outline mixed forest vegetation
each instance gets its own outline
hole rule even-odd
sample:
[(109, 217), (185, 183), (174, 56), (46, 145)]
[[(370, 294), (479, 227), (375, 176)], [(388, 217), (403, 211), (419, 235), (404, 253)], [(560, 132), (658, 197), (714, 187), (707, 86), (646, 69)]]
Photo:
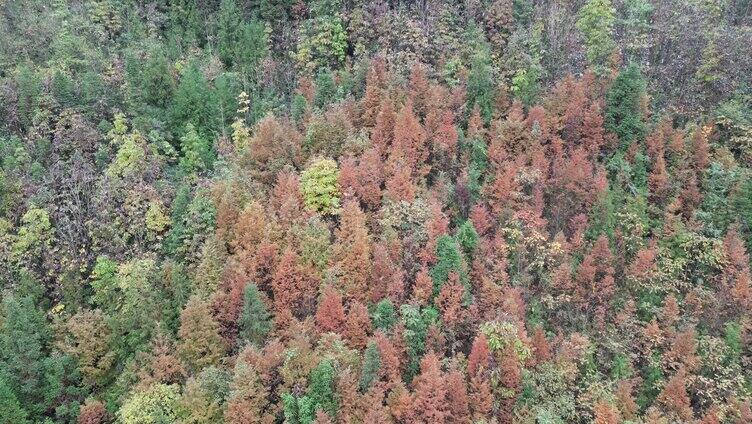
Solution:
[(752, 424), (752, 4), (749, 0), (0, 0), (0, 423), (161, 424), (533, 423)]

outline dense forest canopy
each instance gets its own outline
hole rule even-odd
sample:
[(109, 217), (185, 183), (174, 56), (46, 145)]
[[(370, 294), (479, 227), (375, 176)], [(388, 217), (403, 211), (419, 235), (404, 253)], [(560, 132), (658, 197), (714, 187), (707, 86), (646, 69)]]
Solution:
[(752, 415), (752, 0), (44, 0), (0, 0), (0, 424), (63, 423), (98, 424), (520, 423), (750, 424)]

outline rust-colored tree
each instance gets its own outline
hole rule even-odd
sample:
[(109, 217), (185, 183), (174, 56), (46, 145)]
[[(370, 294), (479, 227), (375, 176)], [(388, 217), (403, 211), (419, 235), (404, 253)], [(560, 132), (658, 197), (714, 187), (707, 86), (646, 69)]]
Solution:
[(292, 315), (301, 318), (313, 313), (315, 306), (319, 283), (318, 277), (314, 271), (300, 264), (299, 257), (293, 250), (288, 248), (282, 255), (271, 282), (274, 299), (274, 307), (278, 314), (277, 319), (282, 315)]
[(750, 261), (743, 242), (738, 232), (738, 227), (735, 225), (728, 230), (723, 242), (723, 245), (727, 260), (727, 263), (722, 272), (722, 286), (719, 290), (723, 297), (727, 308), (736, 315), (741, 314), (752, 305), (752, 279), (750, 271)]
[(376, 209), (381, 205), (382, 185), (384, 183), (383, 170), (383, 164), (381, 155), (376, 147), (372, 147), (362, 154), (356, 170), (356, 175), (357, 181), (356, 192), (368, 209)]
[(269, 394), (267, 389), (259, 376), (258, 372), (254, 366), (241, 360), (236, 364), (232, 381), (230, 385), (230, 393), (225, 411), (225, 421), (229, 424), (239, 424), (243, 423), (256, 424), (271, 424), (275, 420), (268, 410), (269, 406)]
[(532, 342), (533, 351), (536, 364), (541, 364), (549, 361), (552, 357), (551, 348), (547, 338), (544, 331), (541, 327), (536, 327), (533, 333)]
[(378, 73), (375, 67), (372, 65), (369, 69), (366, 76), (366, 84), (364, 97), (361, 101), (361, 110), (362, 108), (361, 122), (364, 127), (371, 128), (375, 126), (379, 112), (381, 103), (382, 90), (379, 83)]
[(419, 117), (425, 118), (428, 113), (428, 109), (430, 98), (430, 84), (426, 74), (425, 66), (417, 62), (411, 67), (411, 70), (409, 80), (409, 96), (411, 101), (412, 101), (415, 112)]
[(341, 295), (335, 289), (330, 286), (325, 286), (320, 297), (315, 317), (317, 328), (323, 332), (333, 332), (342, 334), (344, 329), (345, 317), (345, 312)]
[(709, 164), (710, 160), (709, 159), (710, 149), (708, 140), (713, 128), (710, 124), (697, 128), (692, 135), (690, 144), (694, 169), (698, 172), (704, 171)]
[(633, 419), (637, 414), (639, 410), (639, 407), (635, 401), (632, 393), (633, 383), (628, 380), (622, 380), (617, 384), (615, 396), (616, 396), (616, 401), (623, 418), (629, 420)]
[(498, 415), (499, 421), (504, 424), (510, 424), (513, 420), (513, 411), (521, 389), (522, 379), (522, 368), (519, 357), (512, 342), (503, 350), (501, 361), (499, 365), (499, 382), (502, 389), (500, 395)]
[(470, 423), (470, 416), (468, 396), (464, 375), (459, 370), (453, 370), (448, 373), (446, 377), (447, 400), (449, 413), (447, 422), (455, 424), (465, 424)]
[(613, 406), (605, 402), (598, 402), (594, 407), (594, 424), (618, 424), (620, 421), (619, 413)]
[(450, 410), (447, 401), (447, 389), (445, 383), (445, 377), (440, 367), (439, 357), (433, 352), (428, 352), (421, 361), (421, 372), (415, 379), (413, 383), (414, 391), (412, 406), (408, 423), (414, 424), (423, 423), (433, 423), (442, 424), (448, 422)]
[(657, 397), (657, 402), (662, 405), (668, 415), (677, 419), (681, 422), (687, 422), (693, 419), (693, 413), (690, 402), (690, 399), (686, 389), (686, 371), (682, 369), (670, 378), (663, 389)]
[(591, 313), (598, 307), (607, 307), (615, 291), (613, 257), (608, 240), (605, 235), (601, 235), (596, 241), (592, 249), (586, 254), (575, 275), (575, 301), (582, 309)]
[(369, 282), (371, 274), (371, 252), (372, 248), (370, 235), (366, 222), (366, 217), (357, 202), (351, 200), (345, 202), (341, 212), (340, 226), (336, 232), (336, 241), (333, 247), (332, 257), (335, 271), (338, 276), (338, 283), (346, 300), (355, 300), (363, 302), (367, 299)]
[(703, 417), (699, 424), (721, 424), (719, 417), (719, 412), (718, 407), (714, 406), (707, 410), (707, 411)]
[(452, 272), (447, 282), (441, 288), (438, 296), (436, 300), (436, 305), (441, 313), (443, 321), (449, 330), (454, 332), (464, 318), (463, 300), (465, 292), (465, 287), (459, 282), (459, 278), (456, 272)]
[(467, 372), (469, 377), (472, 377), (482, 370), (489, 369), (490, 351), (487, 338), (485, 334), (481, 332), (476, 336), (472, 344), (471, 351), (468, 358)]
[(416, 188), (412, 181), (411, 170), (407, 161), (399, 159), (394, 161), (393, 165), (395, 168), (392, 174), (386, 181), (386, 196), (392, 200), (397, 202), (401, 201), (410, 202), (414, 200), (416, 192)]
[(87, 400), (80, 408), (78, 419), (78, 424), (107, 424), (112, 422), (112, 417), (107, 410), (103, 402), (95, 400)]
[(354, 302), (350, 303), (345, 327), (345, 336), (350, 346), (356, 349), (360, 350), (364, 349), (367, 341), (368, 335), (371, 329), (371, 323), (367, 308), (362, 303), (356, 301)]
[(477, 422), (481, 422), (488, 419), (492, 413), (494, 397), (492, 391), (491, 384), (485, 368), (479, 368), (470, 378), (470, 386), (469, 403), (472, 419)]
[(390, 154), (386, 164), (387, 171), (389, 175), (395, 175), (399, 169), (407, 168), (412, 176), (423, 176), (427, 174), (429, 169), (427, 162), (429, 151), (427, 143), (427, 136), (423, 128), (414, 113), (412, 101), (408, 100), (396, 117), (394, 127), (394, 140)]
[(388, 149), (393, 142), (394, 138), (395, 125), (396, 115), (393, 102), (388, 96), (383, 96), (376, 121), (376, 124), (371, 134), (371, 141), (373, 145), (379, 152), (383, 159), (386, 154)]

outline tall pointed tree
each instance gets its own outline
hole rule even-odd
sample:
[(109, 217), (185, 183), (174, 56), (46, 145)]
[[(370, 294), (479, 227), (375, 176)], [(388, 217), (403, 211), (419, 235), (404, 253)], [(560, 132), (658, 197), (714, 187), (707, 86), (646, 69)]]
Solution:
[(189, 300), (180, 317), (180, 327), (178, 334), (180, 340), (177, 347), (179, 354), (193, 370), (197, 372), (208, 366), (216, 364), (225, 352), (224, 341), (219, 334), (219, 325), (212, 315), (209, 303), (195, 296)]
[(411, 416), (408, 422), (416, 424), (421, 423), (437, 423), (442, 424), (448, 422), (450, 410), (447, 401), (447, 391), (444, 379), (444, 374), (441, 370), (438, 356), (432, 352), (428, 352), (421, 361), (421, 371), (413, 383), (414, 389), (414, 397), (412, 405)]
[(338, 282), (347, 300), (355, 300), (363, 302), (367, 299), (372, 260), (371, 255), (372, 248), (370, 235), (366, 222), (366, 216), (356, 201), (348, 200), (342, 208), (340, 225), (336, 233), (336, 242), (333, 248), (333, 260), (335, 269), (339, 277)]

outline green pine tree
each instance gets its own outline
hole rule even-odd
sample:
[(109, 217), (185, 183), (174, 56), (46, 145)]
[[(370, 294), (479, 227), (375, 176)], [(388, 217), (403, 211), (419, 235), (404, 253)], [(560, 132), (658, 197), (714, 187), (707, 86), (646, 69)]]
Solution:
[(468, 77), (467, 88), (467, 115), (469, 116), (474, 106), (478, 105), (482, 119), (488, 124), (492, 117), (494, 107), (495, 89), (493, 79), (490, 53), (487, 46), (482, 46), (474, 53), (470, 66), (470, 73)]
[(397, 320), (395, 308), (391, 300), (387, 299), (383, 299), (377, 304), (371, 317), (374, 328), (387, 332), (393, 328)]
[(222, 0), (220, 4), (217, 20), (217, 52), (219, 57), (227, 66), (231, 66), (236, 59), (237, 49), (239, 43), (243, 35), (242, 28), (243, 22), (235, 0)]
[(378, 377), (378, 372), (381, 365), (381, 356), (377, 345), (374, 341), (370, 341), (365, 349), (363, 365), (359, 382), (359, 388), (361, 392), (366, 392)]
[[(19, 297), (10, 294), (3, 299), (0, 326), (0, 370), (5, 376), (3, 383), (15, 396), (23, 409), (27, 411), (32, 419), (40, 418), (51, 406), (50, 402), (55, 396), (55, 386), (57, 382), (48, 374), (47, 347), (51, 336), (43, 313), (29, 296)], [(13, 402), (5, 391), (5, 402)]]
[(608, 60), (616, 46), (613, 36), (615, 19), (615, 10), (610, 0), (589, 0), (580, 10), (577, 26), (582, 32), (584, 36), (586, 48), (586, 55), (589, 63), (598, 73), (604, 73), (607, 69)]
[(21, 406), (15, 394), (11, 388), (6, 382), (4, 377), (0, 374), (0, 424), (24, 424), (28, 423), (27, 417), (27, 413)]
[(620, 147), (622, 151), (626, 150), (633, 141), (642, 139), (647, 131), (641, 106), (641, 102), (645, 94), (646, 86), (639, 69), (636, 64), (631, 64), (620, 72), (608, 92), (606, 98), (605, 127), (617, 136), (620, 142)]
[(258, 347), (262, 347), (265, 343), (266, 337), (272, 327), (271, 316), (255, 283), (250, 283), (245, 287), (243, 309), (239, 320), (240, 332), (240, 338), (249, 342)]
[(172, 125), (175, 132), (179, 134), (185, 127), (187, 123), (193, 124), (197, 132), (203, 136), (209, 136), (217, 129), (218, 117), (215, 96), (203, 74), (196, 64), (192, 63), (183, 70), (179, 84), (174, 94), (171, 113)]
[(434, 291), (434, 296), (438, 295), (444, 283), (448, 280), (450, 273), (456, 272), (463, 284), (468, 284), (468, 277), (466, 267), (459, 250), (457, 242), (451, 237), (447, 235), (443, 235), (437, 240), (436, 255), (437, 260), (435, 264), (431, 269), (429, 273), (433, 281)]
[(334, 418), (338, 409), (338, 403), (336, 397), (336, 392), (334, 384), (335, 380), (335, 370), (331, 360), (325, 359), (319, 363), (317, 367), (312, 370), (309, 380), (309, 387), (307, 397), (310, 399), (312, 406), (311, 410), (315, 416), (315, 411), (322, 410)]

